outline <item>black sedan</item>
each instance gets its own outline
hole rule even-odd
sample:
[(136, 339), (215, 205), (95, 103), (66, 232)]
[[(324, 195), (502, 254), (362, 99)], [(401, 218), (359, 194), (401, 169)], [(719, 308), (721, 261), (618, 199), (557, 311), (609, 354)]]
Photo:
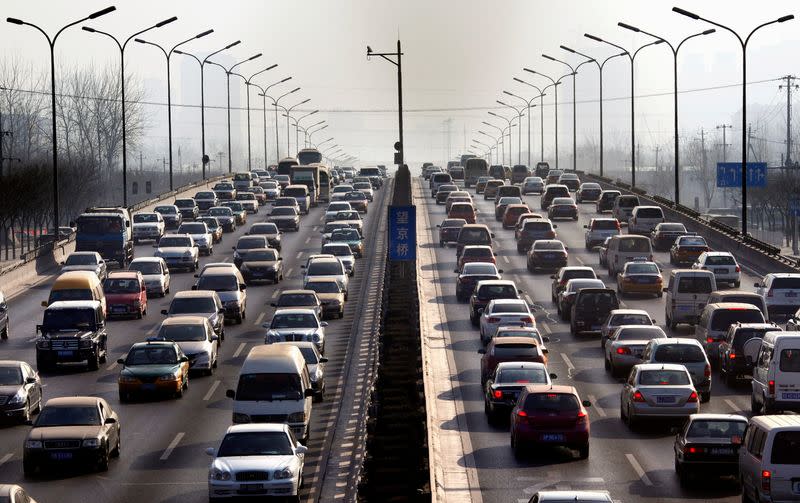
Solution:
[(488, 262), (472, 262), (464, 264), (456, 283), (456, 297), (458, 302), (466, 302), (472, 294), (477, 283), (484, 280), (500, 280), (503, 270), (498, 270), (495, 264)]
[(686, 485), (694, 479), (701, 483), (709, 476), (738, 476), (739, 462), (738, 452), (743, 440), (748, 421), (744, 416), (728, 414), (692, 414), (685, 425), (675, 438), (674, 447), (675, 469), (682, 485)]
[(5, 360), (0, 362), (0, 419), (28, 422), (32, 416), (40, 411), (42, 404), (42, 387), (40, 379), (36, 371), (26, 362)]

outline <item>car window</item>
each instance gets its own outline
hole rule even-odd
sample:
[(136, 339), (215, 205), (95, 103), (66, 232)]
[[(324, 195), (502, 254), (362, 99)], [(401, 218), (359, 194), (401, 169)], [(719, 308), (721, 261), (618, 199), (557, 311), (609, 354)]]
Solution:
[(492, 310), (492, 313), (530, 313), (526, 305), (521, 303), (503, 303), (501, 304), (495, 304)]
[(576, 412), (580, 410), (580, 405), (575, 395), (563, 393), (531, 393), (526, 397), (524, 408), (527, 412), (537, 411), (556, 412)]
[(495, 383), (501, 384), (510, 383), (517, 383), (521, 384), (534, 383), (547, 383), (547, 375), (545, 370), (540, 368), (535, 368), (531, 369), (506, 369), (499, 371), (495, 378)]
[(763, 315), (759, 309), (717, 309), (713, 314), (710, 329), (718, 331), (727, 330), (732, 324), (737, 322), (748, 323), (764, 323)]
[(694, 420), (691, 424), (686, 434), (687, 437), (716, 438), (729, 438), (737, 436), (740, 440), (743, 436), (748, 423), (741, 421), (711, 420)]
[(236, 400), (241, 401), (263, 401), (286, 400), (298, 400), (302, 398), (303, 392), (300, 375), (296, 373), (259, 373), (257, 374), (242, 374), (239, 379), (236, 394)]
[(4, 366), (0, 368), (0, 386), (11, 385), (17, 385), (22, 384), (22, 373), (19, 367)]
[(275, 315), (270, 326), (271, 329), (311, 328), (315, 328), (318, 326), (316, 316), (311, 313), (281, 313)]
[(616, 314), (610, 320), (609, 324), (614, 326), (629, 325), (652, 325), (651, 320), (648, 315), (642, 314)]
[(770, 461), (774, 464), (800, 465), (800, 431), (794, 430), (780, 431), (776, 433), (773, 440), (771, 457)]
[(662, 344), (657, 347), (653, 360), (657, 362), (672, 363), (700, 363), (705, 362), (705, 354), (702, 348), (692, 344)]
[(125, 365), (129, 366), (144, 365), (154, 365), (177, 364), (177, 353), (173, 347), (157, 346), (146, 345), (132, 348), (129, 352), (125, 361)]
[(650, 252), (650, 244), (647, 239), (623, 238), (624, 239), (619, 239), (618, 250), (623, 253), (632, 252)]
[(198, 290), (211, 290), (219, 292), (222, 291), (235, 291), (239, 289), (238, 278), (232, 274), (223, 275), (219, 274), (209, 275), (201, 275), (196, 285)]
[(76, 406), (66, 406), (44, 407), (37, 418), (34, 427), (63, 426), (95, 426), (100, 424), (100, 416), (99, 409), (94, 405)]
[(782, 372), (800, 372), (800, 349), (783, 349), (780, 354), (779, 367)]
[(640, 208), (637, 212), (637, 218), (663, 218), (663, 213), (660, 208)]
[(496, 346), (493, 351), (494, 356), (498, 358), (529, 357), (536, 357), (539, 353), (537, 344), (505, 344)]
[(662, 370), (642, 370), (639, 374), (639, 384), (648, 386), (669, 385), (687, 385), (691, 382), (689, 376), (685, 371), (675, 370)]
[(654, 338), (665, 337), (665, 333), (658, 327), (643, 327), (639, 328), (635, 327), (621, 329), (617, 332), (616, 337), (617, 340), (649, 340)]
[(771, 287), (774, 289), (800, 289), (800, 277), (789, 276), (791, 277), (776, 277), (773, 281)]
[(723, 255), (710, 255), (705, 258), (705, 265), (736, 265), (735, 259), (731, 256)]
[(136, 293), (140, 291), (140, 285), (138, 279), (118, 278), (109, 278), (104, 281), (103, 286), (104, 293), (108, 294), (129, 293)]
[(163, 339), (177, 342), (198, 341), (202, 341), (207, 340), (206, 328), (204, 324), (188, 324), (186, 325), (162, 325), (158, 333), (158, 337)]
[(679, 278), (678, 285), (678, 292), (683, 293), (709, 293), (712, 291), (711, 280), (709, 276), (703, 275), (705, 276), (683, 276)]
[(217, 310), (215, 304), (214, 299), (210, 297), (201, 298), (193, 298), (174, 298), (170, 306), (169, 313), (173, 315), (181, 314), (204, 313), (211, 313)]
[(516, 298), (518, 294), (515, 286), (511, 285), (485, 285), (480, 288), (478, 295), (478, 298), (482, 299), (493, 298)]

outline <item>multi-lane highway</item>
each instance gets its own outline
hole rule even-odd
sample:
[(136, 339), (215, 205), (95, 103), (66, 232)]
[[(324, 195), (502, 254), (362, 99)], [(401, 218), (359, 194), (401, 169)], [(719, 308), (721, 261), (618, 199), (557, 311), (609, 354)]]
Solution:
[[(543, 335), (550, 336), (548, 368), (559, 376), (555, 382), (575, 386), (583, 399), (590, 399), (591, 449), (588, 460), (578, 460), (570, 450), (542, 450), (526, 460), (516, 460), (511, 450), (508, 426), (491, 426), (486, 419), (479, 373), (481, 344), (478, 332), (470, 323), (468, 304), (457, 302), (455, 295), (455, 247), (439, 248), (437, 226), (446, 216), (444, 205), (436, 205), (424, 180), (414, 179), (415, 201), (426, 231), (419, 239), (420, 249), (429, 248), (435, 252), (435, 279), (442, 294), (435, 301), (443, 304), (444, 324), (425, 328), (434, 337), (447, 330), (455, 366), (453, 386), (457, 388), (463, 401), (463, 416), (448, 424), (451, 429), (465, 424), (472, 451), (463, 453), (473, 459), (483, 502), (525, 502), (537, 491), (544, 489), (605, 489), (618, 501), (682, 501), (688, 499), (707, 501), (732, 501), (740, 497), (738, 485), (732, 480), (708, 481), (688, 489), (681, 487), (673, 468), (673, 434), (668, 427), (645, 427), (633, 432), (619, 419), (621, 383), (605, 371), (598, 336), (571, 336), (568, 324), (561, 321), (550, 298), (550, 273), (531, 274), (526, 269), (525, 256), (517, 253), (513, 230), (505, 230), (494, 218), (494, 201), (484, 201), (482, 194), (473, 198), (479, 211), (477, 222), (487, 224), (494, 233), (498, 267), (504, 270), (503, 278), (514, 280), (535, 310), (537, 323)], [(595, 267), (599, 278), (613, 288), (615, 283), (599, 265), (596, 252), (584, 250), (584, 226), (595, 213), (594, 204), (582, 204), (579, 210), (579, 219), (558, 221), (558, 236), (569, 248), (569, 264)], [(701, 405), (701, 412), (742, 413), (749, 410), (749, 387), (729, 388), (713, 373), (712, 400)], [(664, 324), (664, 298), (626, 296), (621, 302), (626, 307), (647, 310), (671, 336), (693, 335), (693, 329), (683, 325), (671, 332)], [(667, 252), (655, 252), (655, 258), (667, 277), (671, 268)], [(752, 271), (744, 270), (741, 283), (744, 290), (750, 288), (759, 277)], [(539, 196), (530, 195), (523, 197), (534, 212), (541, 212)], [(460, 465), (472, 465), (469, 461), (459, 460)]]
[[(191, 378), (187, 395), (182, 398), (119, 404), (116, 379), (121, 368), (114, 361), (126, 353), (131, 344), (154, 334), (163, 318), (159, 311), (166, 308), (176, 292), (190, 289), (195, 280), (192, 273), (178, 272), (172, 275), (171, 296), (149, 299), (148, 314), (142, 320), (115, 320), (108, 323), (110, 358), (97, 372), (86, 372), (83, 367), (42, 374), (45, 399), (59, 396), (93, 395), (105, 398), (119, 414), (122, 434), (121, 457), (112, 461), (109, 472), (99, 473), (79, 471), (67, 476), (61, 473), (34, 479), (24, 479), (22, 472), (22, 447), (30, 425), (3, 425), (0, 429), (0, 471), (3, 483), (20, 483), (38, 501), (63, 503), (93, 501), (135, 502), (144, 501), (177, 502), (199, 502), (208, 500), (207, 479), (210, 458), (203, 451), (208, 447), (217, 447), (222, 435), (231, 423), (231, 400), (225, 397), (225, 390), (234, 388), (241, 364), (251, 347), (264, 343), (263, 322), (270, 320), (273, 309), (269, 305), (282, 289), (299, 288), (302, 282), (302, 265), (309, 254), (319, 253), (324, 204), (302, 217), (300, 231), (284, 233), (282, 246), (285, 280), (277, 285), (254, 285), (247, 289), (247, 319), (240, 325), (227, 325), (224, 344), (220, 348), (219, 368), (213, 376)], [(335, 425), (340, 417), (348, 412), (343, 406), (349, 380), (358, 379), (358, 374), (346, 371), (352, 359), (361, 353), (355, 343), (368, 344), (367, 337), (352, 337), (360, 328), (358, 321), (367, 317), (376, 304), (368, 301), (372, 295), (364, 283), (374, 281), (370, 274), (374, 261), (385, 252), (375, 248), (383, 245), (378, 231), (385, 223), (386, 194), (392, 189), (389, 183), (377, 191), (369, 212), (364, 218), (365, 256), (358, 261), (343, 319), (330, 320), (327, 335), (326, 400), (313, 406), (309, 452), (306, 456), (304, 500), (316, 501), (325, 485), (324, 477), (340, 477), (349, 466), (330, 471), (325, 466), (329, 456), (342, 446)], [(41, 322), (42, 312), (41, 301), (47, 298), (50, 282), (44, 282), (10, 300), (12, 338), (2, 343), (3, 358), (35, 362), (35, 325)], [(248, 224), (226, 234), (211, 256), (200, 258), (202, 263), (232, 260), (231, 247), (253, 222), (264, 221), (266, 210), (259, 213), (248, 217)], [(136, 246), (136, 256), (149, 256), (154, 252), (149, 242)]]

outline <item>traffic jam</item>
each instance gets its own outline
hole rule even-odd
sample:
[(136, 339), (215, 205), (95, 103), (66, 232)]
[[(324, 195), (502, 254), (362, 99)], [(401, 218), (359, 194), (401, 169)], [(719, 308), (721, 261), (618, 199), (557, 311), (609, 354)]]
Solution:
[[(718, 478), (739, 488), (743, 501), (796, 501), (800, 496), (800, 419), (794, 413), (800, 406), (800, 274), (747, 270), (729, 251), (712, 249), (702, 235), (689, 232), (682, 222), (669, 221), (661, 207), (647, 204), (636, 195), (581, 179), (578, 173), (551, 168), (543, 161), (534, 167), (489, 165), (485, 159), (465, 155), (440, 167), (426, 162), (416, 183), (430, 217), (430, 239), (439, 259), (457, 267), (439, 267), (443, 294), (456, 296), (446, 315), (453, 347), (473, 347), (467, 327), (471, 327), (479, 353), (456, 364), (461, 376), (475, 369), (481, 392), (471, 387), (465, 400), (482, 400), (485, 429), (477, 418), (469, 421), (474, 450), (511, 451), (516, 462), (495, 464), (525, 473), (531, 459), (545, 467), (590, 458), (591, 422), (615, 416), (635, 438), (664, 438), (664, 450), (655, 454), (681, 487), (695, 488)], [(616, 395), (598, 402), (578, 365), (587, 362), (618, 384)], [(630, 452), (631, 465), (647, 487), (656, 485)], [(597, 491), (597, 498), (580, 501), (611, 501), (608, 491)], [(747, 402), (749, 410), (736, 406), (733, 396)], [(724, 397), (712, 398), (724, 382)], [(568, 358), (568, 351), (576, 351), (582, 361)], [(525, 499), (539, 486), (525, 489)]]
[[(213, 376), (222, 365), (222, 346), (238, 347), (236, 357), (248, 341), (232, 327), (254, 322), (261, 335), (243, 359), (230, 389), (223, 390), (231, 424), (216, 444), (208, 447), (208, 497), (211, 502), (234, 497), (280, 497), (299, 502), (304, 480), (304, 462), (316, 405), (326, 400), (326, 335), (345, 315), (346, 303), (359, 303), (358, 292), (350, 288), (363, 257), (372, 252), (365, 246), (366, 215), (387, 177), (385, 168), (326, 167), (316, 149), (306, 149), (268, 169), (238, 172), (191, 197), (179, 197), (131, 215), (126, 208), (90, 208), (76, 219), (76, 251), (68, 255), (50, 286), (31, 347), (36, 351), (32, 361), (0, 360), (0, 411), (10, 428), (27, 428), (21, 462), (24, 478), (35, 481), (59, 476), (69, 468), (84, 472), (107, 472), (122, 453), (127, 409), (138, 410), (150, 403), (155, 406), (184, 397), (193, 383)], [(103, 369), (115, 371), (116, 397), (110, 398), (91, 389), (58, 397), (50, 393), (56, 381)], [(318, 227), (319, 253), (297, 254), (295, 268), (282, 253), (294, 232)], [(114, 334), (127, 322), (155, 316), (163, 320), (120, 353)], [(9, 329), (14, 304), (0, 293), (0, 332), (4, 341), (24, 336)], [(292, 275), (303, 277), (301, 288), (285, 288), (281, 285)], [(223, 261), (202, 261), (216, 250), (230, 249)], [(176, 284), (193, 275), (190, 288), (180, 289)], [(264, 297), (263, 290), (268, 288), (265, 303), (247, 299)], [(239, 229), (239, 239), (227, 237)], [(152, 245), (150, 254), (140, 253)], [(205, 399), (216, 390), (217, 381)]]

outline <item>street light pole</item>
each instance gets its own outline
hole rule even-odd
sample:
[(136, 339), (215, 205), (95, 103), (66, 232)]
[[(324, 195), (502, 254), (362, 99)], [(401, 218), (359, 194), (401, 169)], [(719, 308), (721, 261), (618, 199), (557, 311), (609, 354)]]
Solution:
[(251, 82), (254, 77), (265, 72), (277, 67), (277, 63), (272, 65), (252, 74), (248, 79), (241, 74), (231, 73), (242, 78), (245, 84), (247, 116), (247, 134), (248, 156), (248, 171), (252, 171), (251, 132), (250, 109), (250, 94), (249, 89), (252, 84)]
[[(316, 147), (319, 152), (321, 146), (329, 142), (334, 141), (334, 137), (329, 137), (331, 138), (326, 139), (315, 145), (315, 149)], [(312, 138), (313, 134), (326, 128), (327, 128), (327, 123), (325, 126), (321, 128), (310, 133), (310, 137), (309, 141), (311, 141), (311, 136)]]
[[(267, 91), (271, 88), (292, 79), (292, 77), (290, 76), (269, 85), (263, 88), (257, 84), (251, 83), (250, 85), (255, 86), (260, 92), (257, 94), (262, 97), (262, 106), (264, 130), (263, 138), (264, 148), (265, 170), (268, 164), (267, 153), (267, 128), (266, 105), (266, 98), (274, 99), (271, 96), (267, 95)], [(276, 164), (279, 159), (278, 153), (276, 150)]]
[(83, 25), (82, 30), (107, 36), (115, 42), (120, 52), (120, 75), (121, 97), (122, 131), (122, 173), (123, 195), (123, 206), (127, 208), (127, 142), (126, 119), (125, 77), (125, 60), (124, 53), (128, 43), (137, 36), (150, 30), (164, 26), (177, 20), (177, 17), (173, 16), (147, 28), (139, 31), (130, 36), (122, 43), (114, 36), (109, 33), (89, 27)]
[[(328, 128), (329, 124), (326, 123), (320, 127), (312, 131), (313, 126), (306, 129), (308, 134), (307, 141), (307, 146), (317, 148), (318, 150), (318, 145), (315, 147), (312, 141), (314, 134), (320, 131), (324, 130)], [(333, 140), (332, 136), (329, 140)], [(324, 143), (326, 142), (321, 142)]]
[(116, 10), (115, 6), (110, 6), (64, 26), (51, 38), (43, 29), (36, 25), (16, 18), (7, 17), (7, 22), (17, 25), (26, 25), (34, 28), (44, 35), (48, 43), (50, 51), (51, 91), (52, 152), (53, 163), (52, 172), (53, 196), (53, 223), (54, 231), (58, 236), (59, 220), (58, 170), (57, 122), (56, 113), (55, 57), (54, 52), (55, 44), (60, 34), (68, 28), (88, 20), (93, 20)]
[(494, 147), (495, 151), (494, 158), (495, 165), (497, 160), (497, 156), (496, 152), (499, 144), (499, 139), (492, 136), (484, 131), (478, 129), (478, 133), (484, 135), (490, 139), (494, 142)]
[(558, 169), (559, 163), (558, 140), (558, 85), (560, 85), (563, 79), (571, 75), (569, 74), (564, 75), (555, 80), (547, 75), (528, 68), (523, 68), (523, 70), (533, 74), (538, 75), (550, 80), (552, 84), (544, 88), (550, 87), (554, 87), (554, 115), (555, 119), (554, 130), (555, 154), (555, 159), (556, 169)]
[[(521, 125), (523, 113), (524, 108), (519, 108), (519, 109), (500, 100), (496, 100), (497, 103), (510, 108), (517, 113), (518, 121), (518, 164), (521, 164)], [(511, 150), (509, 153), (511, 158)]]
[[(505, 140), (505, 136), (504, 129), (494, 124), (490, 123), (486, 121), (482, 121), (482, 124), (492, 127), (498, 130), (500, 134), (500, 139), (498, 143), (501, 151), (501, 164), (505, 166), (505, 150), (504, 146)], [(489, 135), (485, 133), (484, 134)]]
[(509, 166), (512, 162), (512, 143), (513, 137), (512, 133), (513, 129), (512, 123), (513, 121), (513, 117), (510, 119), (491, 111), (488, 111), (489, 114), (500, 119), (505, 120), (508, 124), (507, 128), (509, 132), (508, 134), (509, 138)]
[(544, 112), (543, 97), (547, 95), (544, 93), (548, 88), (560, 85), (560, 81), (554, 85), (550, 84), (542, 88), (521, 79), (514, 77), (513, 80), (526, 85), (535, 89), (539, 92), (539, 96), (540, 101), (539, 105), (540, 109), (540, 162), (544, 162), (543, 150), (544, 144), (544, 124), (543, 120), (544, 116)]
[(755, 27), (743, 41), (740, 35), (731, 28), (705, 18), (693, 13), (677, 7), (673, 7), (673, 11), (677, 13), (688, 17), (692, 19), (704, 21), (710, 24), (726, 30), (734, 35), (740, 43), (742, 50), (743, 65), (742, 70), (742, 163), (741, 172), (742, 194), (742, 235), (748, 235), (747, 214), (747, 126), (746, 103), (746, 81), (747, 73), (746, 68), (747, 60), (746, 55), (747, 45), (750, 39), (755, 32), (764, 27), (772, 24), (785, 22), (794, 19), (794, 15), (787, 15), (761, 24)]
[(168, 51), (161, 46), (152, 42), (146, 41), (138, 38), (134, 39), (135, 42), (153, 46), (161, 50), (164, 55), (166, 60), (167, 76), (167, 98), (168, 120), (168, 135), (169, 167), (169, 187), (171, 192), (174, 188), (173, 171), (172, 136), (171, 105), (171, 90), (170, 67), (170, 59), (173, 52), (179, 47), (189, 42), (206, 36), (214, 32), (212, 28), (195, 36), (185, 40), (175, 45)]
[[(279, 134), (278, 113), (279, 101), (283, 98), (300, 90), (300, 87), (297, 87), (292, 90), (280, 96), (273, 100), (274, 111), (275, 117), (275, 129), (276, 151), (276, 156), (278, 161), (280, 161), (279, 148)], [(289, 151), (287, 146), (287, 152), (286, 154), (289, 158)], [(288, 136), (288, 128), (287, 126), (287, 138)], [(283, 108), (285, 111), (285, 107), (280, 107)], [(287, 145), (288, 143), (288, 137), (287, 139)]]
[(631, 186), (636, 187), (635, 154), (635, 69), (635, 57), (644, 48), (662, 43), (662, 39), (644, 45), (640, 47), (632, 54), (623, 47), (605, 40), (593, 35), (586, 33), (585, 37), (598, 42), (606, 44), (621, 50), (628, 55), (630, 62), (630, 79), (631, 93), (630, 98), (631, 120)]
[(510, 92), (504, 89), (503, 93), (505, 94), (519, 99), (525, 103), (527, 111), (527, 125), (528, 157), (528, 167), (531, 168), (531, 140), (530, 117), (531, 109), (537, 106), (532, 104), (535, 99), (539, 98), (543, 98), (544, 94), (540, 94), (539, 96), (535, 96), (528, 100), (516, 94)]
[(632, 31), (637, 33), (641, 33), (662, 41), (668, 45), (673, 54), (673, 88), (674, 122), (674, 200), (676, 204), (680, 204), (679, 153), (678, 114), (678, 52), (683, 44), (690, 39), (715, 33), (716, 29), (711, 29), (691, 35), (685, 38), (675, 46), (662, 37), (644, 31), (638, 28), (628, 24), (620, 22), (618, 26)]
[(289, 155), (290, 149), (290, 122), (289, 120), (291, 115), (290, 112), (295, 108), (310, 101), (310, 98), (308, 98), (288, 108), (281, 106), (284, 111), (284, 116), (286, 117), (287, 135), (287, 155)]

